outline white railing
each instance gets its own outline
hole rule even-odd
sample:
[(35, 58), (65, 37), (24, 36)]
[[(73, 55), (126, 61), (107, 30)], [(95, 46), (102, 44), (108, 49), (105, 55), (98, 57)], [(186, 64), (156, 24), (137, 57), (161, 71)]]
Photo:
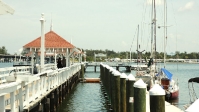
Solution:
[[(30, 67), (18, 67), (0, 68), (0, 76), (2, 83), (0, 83), (0, 112), (5, 112), (5, 111), (9, 104), (9, 106), (11, 110), (11, 112), (18, 112), (19, 108), (21, 110), (28, 106), (31, 102), (33, 102), (49, 92), (58, 86), (62, 84), (81, 69), (81, 64), (74, 64), (74, 65), (60, 69), (48, 69), (52, 67), (51, 65), (45, 65), (47, 66), (45, 72), (40, 73), (36, 74), (30, 74)], [(15, 72), (10, 72), (13, 71)]]

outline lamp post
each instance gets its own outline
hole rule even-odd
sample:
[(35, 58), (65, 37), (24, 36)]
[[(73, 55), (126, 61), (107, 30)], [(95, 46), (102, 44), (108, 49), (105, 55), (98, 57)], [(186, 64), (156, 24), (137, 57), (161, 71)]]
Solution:
[(41, 51), (40, 58), (41, 68), (41, 72), (43, 72), (44, 68), (44, 60), (45, 62), (44, 58), (45, 46), (45, 41), (44, 28), (44, 24), (45, 18), (44, 20), (44, 15), (42, 12), (40, 21), (41, 23), (41, 44), (40, 53)]

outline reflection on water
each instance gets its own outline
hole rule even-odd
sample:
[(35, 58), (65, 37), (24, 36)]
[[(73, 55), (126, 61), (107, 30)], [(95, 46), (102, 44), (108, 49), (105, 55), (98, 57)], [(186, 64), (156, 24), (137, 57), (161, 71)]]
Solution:
[(70, 93), (67, 97), (63, 102), (59, 108), (57, 112), (105, 112), (107, 111), (106, 106), (106, 101), (101, 90), (100, 84), (98, 83), (79, 83)]
[[(100, 83), (78, 83), (69, 94), (67, 97), (60, 106), (57, 112), (107, 112), (106, 105), (107, 107), (106, 101), (104, 97), (104, 95), (101, 89)], [(94, 78), (98, 78), (100, 73), (101, 72), (94, 72), (94, 71), (93, 67), (88, 67), (85, 73), (85, 77)], [(99, 68), (97, 68), (97, 71), (99, 71)]]

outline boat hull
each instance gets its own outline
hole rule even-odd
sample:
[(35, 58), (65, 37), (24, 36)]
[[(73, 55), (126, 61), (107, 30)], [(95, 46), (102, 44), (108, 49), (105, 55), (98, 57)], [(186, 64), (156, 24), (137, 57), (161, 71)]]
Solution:
[(166, 92), (166, 99), (172, 100), (177, 99), (178, 99), (179, 95), (179, 90), (175, 90), (177, 91), (170, 92)]

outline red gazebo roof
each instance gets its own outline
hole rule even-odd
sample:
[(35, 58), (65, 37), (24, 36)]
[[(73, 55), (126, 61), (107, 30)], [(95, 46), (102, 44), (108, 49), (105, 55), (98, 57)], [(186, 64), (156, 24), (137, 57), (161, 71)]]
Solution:
[[(74, 45), (73, 45), (54, 32), (53, 31), (49, 31), (49, 32), (45, 34), (45, 48), (74, 48)], [(35, 48), (33, 47), (38, 48), (41, 46), (41, 37), (38, 37), (38, 38), (34, 40), (23, 46), (25, 48)]]

